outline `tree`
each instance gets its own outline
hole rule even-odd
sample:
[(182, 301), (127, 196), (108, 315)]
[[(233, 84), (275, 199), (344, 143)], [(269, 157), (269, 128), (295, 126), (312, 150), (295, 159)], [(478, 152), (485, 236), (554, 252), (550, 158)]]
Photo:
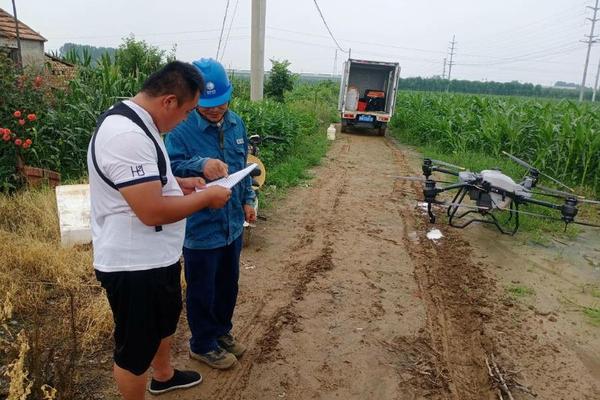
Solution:
[(290, 62), (287, 60), (279, 61), (272, 59), (270, 59), (272, 66), (269, 76), (265, 85), (265, 94), (279, 102), (284, 102), (284, 93), (293, 89), (297, 76), (289, 71)]
[(157, 47), (150, 45), (144, 41), (139, 41), (132, 35), (123, 39), (123, 42), (116, 51), (115, 60), (121, 71), (125, 75), (132, 75), (136, 77), (140, 75), (148, 75), (159, 69), (163, 64), (165, 58), (168, 58), (165, 51), (161, 50)]
[(66, 43), (60, 48), (57, 56), (70, 62), (79, 64), (79, 61), (84, 59), (89, 56), (92, 65), (97, 65), (104, 54), (108, 54), (113, 59), (117, 49), (108, 47), (97, 47), (89, 45), (85, 45), (72, 43)]

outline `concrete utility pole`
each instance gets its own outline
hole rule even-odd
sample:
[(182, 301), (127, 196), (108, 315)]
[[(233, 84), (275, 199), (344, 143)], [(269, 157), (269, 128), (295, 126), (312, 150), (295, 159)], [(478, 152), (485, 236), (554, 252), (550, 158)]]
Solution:
[(589, 61), (592, 46), (596, 41), (596, 36), (594, 35), (595, 25), (596, 21), (598, 21), (597, 16), (599, 0), (595, 0), (595, 6), (593, 7), (588, 6), (587, 8), (594, 10), (593, 19), (588, 18), (592, 23), (590, 34), (589, 36), (585, 36), (589, 39), (586, 41), (582, 41), (588, 43), (588, 47), (584, 66), (584, 70), (582, 82), (580, 90), (579, 102), (583, 101), (584, 94), (587, 75), (587, 72)]
[(446, 78), (446, 70), (447, 62), (447, 58), (444, 58), (443, 71), (442, 79), (445, 80)]
[(263, 99), (264, 83), (264, 64), (265, 30), (266, 8), (266, 0), (252, 0), (251, 54), (251, 101), (258, 101)]
[(332, 77), (334, 78), (336, 74), (337, 70), (337, 62), (338, 50), (336, 47), (335, 52), (333, 68)]
[[(450, 60), (448, 65), (449, 67), (448, 76), (448, 80), (452, 80), (451, 79), (452, 66), (455, 65), (453, 61), (454, 56), (455, 52), (455, 47), (456, 43), (455, 39), (455, 35), (453, 35), (453, 39), (451, 43), (450, 54)], [(598, 1), (600, 0), (596, 0)]]
[(16, 7), (15, 0), (12, 0), (13, 11), (14, 19), (15, 17), (15, 22), (16, 38), (18, 54), (17, 57), (17, 63), (20, 69), (23, 65), (21, 46), (20, 35), (19, 26)]

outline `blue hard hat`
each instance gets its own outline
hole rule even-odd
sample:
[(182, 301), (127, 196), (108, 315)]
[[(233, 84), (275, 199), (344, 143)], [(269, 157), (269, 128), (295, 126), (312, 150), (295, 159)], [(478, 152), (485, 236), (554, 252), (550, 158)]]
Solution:
[(221, 63), (211, 58), (202, 58), (191, 63), (200, 71), (204, 79), (205, 87), (199, 98), (198, 105), (202, 107), (215, 107), (230, 101), (233, 87), (224, 68)]

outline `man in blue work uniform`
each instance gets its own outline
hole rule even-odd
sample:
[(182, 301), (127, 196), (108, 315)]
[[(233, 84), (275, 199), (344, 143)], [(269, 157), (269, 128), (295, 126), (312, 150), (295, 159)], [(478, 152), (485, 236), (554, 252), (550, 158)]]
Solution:
[[(190, 340), (190, 356), (214, 368), (223, 369), (232, 367), (246, 350), (244, 346), (236, 341), (231, 334), (233, 313), (237, 299), (240, 255), (241, 251), (244, 221), (255, 222), (256, 216), (254, 208), (255, 194), (252, 189), (250, 176), (246, 178), (232, 189), (231, 199), (223, 209), (206, 209), (196, 213), (188, 218), (183, 252), (185, 265), (187, 316), (192, 336)], [(174, 174), (183, 177), (203, 176), (209, 182), (245, 168), (247, 159), (248, 143), (246, 129), (240, 117), (228, 108), (233, 88), (222, 65), (215, 60), (203, 58), (192, 63), (203, 76), (206, 83), (196, 109), (166, 137), (166, 145)]]

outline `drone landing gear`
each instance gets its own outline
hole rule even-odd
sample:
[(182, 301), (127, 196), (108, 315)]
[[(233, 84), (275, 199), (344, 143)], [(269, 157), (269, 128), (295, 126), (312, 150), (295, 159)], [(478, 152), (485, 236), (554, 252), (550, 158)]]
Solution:
[[(462, 229), (468, 226), (474, 222), (486, 223), (494, 225), (503, 234), (510, 235), (514, 235), (517, 231), (519, 227), (519, 221), (518, 204), (511, 202), (510, 205), (509, 216), (505, 223), (501, 223), (495, 215), (483, 208), (473, 209), (457, 215), (459, 208), (469, 206), (463, 206), (461, 205), (464, 198), (468, 192), (468, 188), (462, 188), (457, 193), (447, 210), (448, 222), (453, 227)], [(467, 219), (466, 222), (457, 222), (471, 214), (477, 214), (482, 216), (485, 218), (477, 218)]]

